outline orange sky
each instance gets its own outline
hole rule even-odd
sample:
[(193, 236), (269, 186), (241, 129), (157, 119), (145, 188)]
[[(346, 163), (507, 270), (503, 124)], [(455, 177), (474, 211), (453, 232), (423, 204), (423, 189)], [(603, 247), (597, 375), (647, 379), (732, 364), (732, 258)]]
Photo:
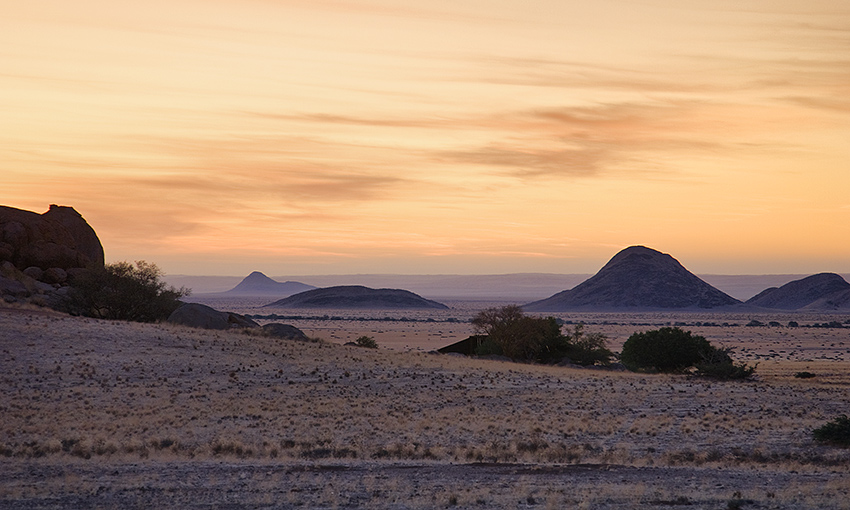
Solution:
[(672, 254), (698, 274), (850, 272), (850, 3), (843, 0), (696, 1), (432, 0), (168, 0), (0, 1), (0, 204), (43, 212), (52, 203), (74, 206), (99, 233), (109, 261), (146, 259), (170, 273), (240, 275), (256, 269), (272, 275), (364, 272), (430, 273), (595, 272), (621, 248), (639, 243)]

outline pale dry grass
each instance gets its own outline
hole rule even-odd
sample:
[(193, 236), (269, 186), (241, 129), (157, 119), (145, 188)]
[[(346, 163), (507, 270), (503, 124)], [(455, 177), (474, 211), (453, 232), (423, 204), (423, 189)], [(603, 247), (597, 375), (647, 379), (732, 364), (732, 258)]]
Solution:
[[(333, 344), (296, 342), (236, 332), (213, 332), (163, 325), (115, 323), (26, 310), (0, 312), (0, 414), (0, 452), (6, 469), (14, 471), (19, 462), (48, 466), (86, 466), (92, 463), (184, 466), (226, 461), (265, 466), (346, 466), (350, 469), (383, 469), (387, 465), (462, 466), (472, 463), (540, 466), (605, 465), (644, 469), (697, 470), (707, 483), (682, 488), (651, 480), (617, 483), (609, 476), (567, 492), (537, 471), (523, 479), (500, 472), (486, 476), (512, 481), (509, 487), (480, 489), (451, 479), (426, 489), (393, 471), (382, 481), (364, 478), (361, 485), (339, 473), (342, 491), (321, 483), (332, 475), (308, 471), (289, 473), (284, 483), (317, 489), (284, 494), (292, 503), (331, 508), (379, 501), (402, 508), (491, 505), (585, 505), (596, 508), (636, 498), (646, 502), (717, 501), (733, 497), (734, 476), (723, 489), (709, 486), (730, 469), (761, 480), (786, 480), (782, 486), (765, 483), (758, 494), (739, 498), (768, 502), (824, 503), (847, 491), (848, 453), (812, 443), (811, 430), (847, 410), (849, 363), (835, 360), (801, 361), (761, 360), (756, 382), (724, 383), (686, 377), (516, 364), (413, 352), (364, 349)], [(38, 496), (34, 485), (2, 483), (0, 502)], [(90, 479), (75, 481), (53, 476), (58, 491), (97, 491)], [(251, 485), (267, 495), (284, 480), (255, 472)], [(813, 379), (796, 379), (793, 374), (804, 369), (819, 374)], [(133, 484), (130, 474), (114, 483)], [(142, 483), (157, 484), (146, 474)]]

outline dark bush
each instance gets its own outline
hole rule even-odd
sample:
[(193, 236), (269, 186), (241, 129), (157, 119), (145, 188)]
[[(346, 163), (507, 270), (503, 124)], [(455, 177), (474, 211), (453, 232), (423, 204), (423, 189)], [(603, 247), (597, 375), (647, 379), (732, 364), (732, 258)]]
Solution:
[(189, 294), (189, 290), (185, 288), (176, 289), (161, 281), (163, 273), (155, 264), (137, 260), (135, 265), (125, 262), (120, 262), (89, 270), (74, 279), (72, 289), (69, 295), (68, 307), (70, 312), (97, 318), (143, 322), (153, 322), (166, 319), (181, 303), (179, 299)]
[(566, 357), (576, 363), (586, 365), (609, 363), (614, 354), (605, 347), (606, 337), (598, 333), (584, 334), (582, 325), (577, 325), (572, 335), (563, 335), (556, 319), (531, 317), (524, 315), (520, 306), (511, 305), (498, 308), (490, 308), (482, 311), (471, 321), (481, 339), (475, 353), (479, 355), (502, 355), (517, 360), (548, 362), (559, 361)]
[(621, 362), (629, 369), (635, 371), (682, 372), (707, 358), (712, 357), (714, 349), (704, 337), (692, 334), (677, 327), (666, 327), (659, 329), (631, 335), (624, 344), (620, 358)]
[(654, 372), (681, 373), (696, 367), (696, 374), (719, 379), (746, 379), (752, 376), (756, 367), (750, 367), (745, 364), (735, 364), (729, 354), (731, 350), (714, 347), (703, 337), (676, 327), (667, 327), (631, 335), (624, 345), (619, 359), (629, 370)]
[(816, 374), (806, 371), (802, 371), (794, 374), (794, 377), (797, 378), (805, 379), (812, 378), (816, 377)]
[(850, 447), (850, 419), (846, 415), (842, 415), (818, 428), (813, 430), (812, 435), (815, 440), (822, 443), (843, 447)]
[(373, 337), (367, 336), (363, 335), (365, 336), (361, 336), (355, 340), (355, 344), (360, 347), (371, 348), (375, 349), (379, 347), (376, 341)]
[(742, 380), (750, 378), (756, 370), (756, 366), (749, 366), (744, 363), (736, 363), (729, 361), (730, 362), (712, 363), (700, 363), (696, 364), (697, 374), (703, 376), (721, 380)]
[(607, 337), (599, 332), (585, 333), (583, 324), (578, 324), (574, 326), (573, 334), (567, 336), (566, 351), (566, 357), (577, 364), (586, 366), (599, 364), (604, 365), (610, 364), (611, 359), (616, 355), (606, 347), (607, 343)]

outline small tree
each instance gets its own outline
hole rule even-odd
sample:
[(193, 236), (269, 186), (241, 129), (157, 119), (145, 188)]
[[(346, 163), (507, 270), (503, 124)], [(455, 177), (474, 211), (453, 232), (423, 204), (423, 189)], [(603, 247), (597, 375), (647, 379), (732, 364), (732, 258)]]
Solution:
[(544, 362), (552, 362), (568, 357), (574, 362), (584, 365), (600, 364), (608, 364), (614, 354), (605, 347), (606, 337), (598, 333), (584, 334), (582, 325), (577, 325), (571, 336), (562, 334), (560, 326), (554, 317), (540, 318), (526, 316), (520, 307), (515, 305), (510, 305), (499, 308), (489, 308), (480, 312), (471, 322), (482, 340), (477, 349), (477, 354), (500, 354), (516, 360), (534, 360)]
[(605, 365), (609, 365), (614, 357), (614, 353), (607, 348), (607, 337), (603, 334), (598, 332), (584, 333), (584, 324), (576, 324), (572, 334), (567, 336), (567, 349), (566, 356), (575, 363), (586, 366), (598, 364)]
[(145, 322), (153, 322), (167, 318), (182, 303), (178, 300), (191, 292), (185, 288), (176, 289), (161, 281), (163, 273), (155, 264), (137, 260), (135, 265), (125, 262), (119, 262), (92, 269), (74, 280), (69, 303), (70, 311), (96, 318)]
[(479, 334), (487, 336), (482, 345), (488, 353), (499, 354), (518, 360), (524, 360), (547, 359), (554, 355), (563, 347), (562, 343), (564, 339), (560, 333), (560, 328), (554, 318), (541, 319), (525, 316), (520, 307), (516, 305), (509, 305), (499, 308), (489, 308), (480, 312), (472, 321), (473, 326)]

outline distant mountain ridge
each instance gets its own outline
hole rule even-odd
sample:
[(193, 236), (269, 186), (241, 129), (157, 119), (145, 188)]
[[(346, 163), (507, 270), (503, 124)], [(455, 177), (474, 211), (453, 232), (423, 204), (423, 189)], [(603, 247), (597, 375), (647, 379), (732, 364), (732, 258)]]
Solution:
[[(406, 289), (427, 298), (439, 301), (453, 300), (526, 303), (547, 298), (566, 289), (571, 289), (594, 275), (582, 274), (512, 273), (499, 275), (410, 275), (384, 274), (312, 275), (295, 277), (304, 283), (317, 287), (325, 287), (345, 285), (362, 285), (374, 288), (397, 288)], [(733, 297), (743, 301), (750, 299), (767, 288), (778, 287), (790, 282), (808, 277), (804, 274), (735, 275), (709, 274), (697, 274), (699, 278)], [(221, 276), (166, 275), (163, 279), (171, 286), (192, 288), (194, 296), (210, 295), (240, 297), (224, 293), (238, 285), (245, 277)], [(291, 276), (272, 277), (278, 281), (293, 279)], [(841, 274), (845, 280), (850, 281), (850, 274)]]
[(270, 278), (261, 272), (255, 271), (245, 277), (238, 285), (222, 294), (238, 296), (270, 296), (285, 297), (309, 290), (316, 289), (315, 286), (293, 281), (279, 282)]
[(793, 281), (779, 287), (768, 288), (747, 301), (746, 304), (765, 308), (787, 310), (804, 310), (821, 311), (850, 309), (850, 284), (840, 275), (832, 273), (821, 273)]
[(438, 302), (426, 299), (407, 290), (395, 289), (374, 289), (362, 286), (337, 286), (310, 290), (264, 305), (268, 307), (295, 308), (371, 309), (448, 309), (448, 306)]
[(708, 309), (735, 305), (741, 302), (713, 287), (686, 269), (672, 256), (644, 246), (632, 246), (618, 253), (595, 275), (572, 289), (566, 290), (545, 299), (533, 302), (523, 306), (525, 310), (533, 312), (593, 311), (629, 310)]

